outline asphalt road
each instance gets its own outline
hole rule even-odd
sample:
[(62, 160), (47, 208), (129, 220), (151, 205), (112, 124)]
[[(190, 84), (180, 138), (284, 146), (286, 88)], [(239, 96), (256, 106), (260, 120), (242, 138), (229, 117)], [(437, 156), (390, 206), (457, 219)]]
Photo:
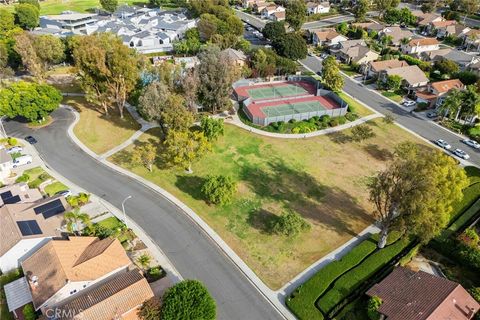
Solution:
[(39, 140), (35, 146), (48, 165), (74, 183), (119, 207), (123, 199), (128, 195), (134, 196), (126, 204), (126, 212), (161, 248), (184, 278), (201, 280), (208, 288), (217, 302), (217, 315), (219, 319), (257, 320), (270, 319), (281, 319), (281, 317), (240, 271), (207, 236), (184, 214), (174, 205), (160, 195), (130, 178), (120, 174), (95, 160), (85, 153), (69, 139), (66, 131), (69, 124), (73, 121), (74, 115), (67, 109), (59, 109), (52, 114), (54, 121), (50, 126), (36, 130), (29, 129), (24, 125), (14, 121), (5, 122), (5, 129), (10, 136), (24, 137), (31, 134)]
[(308, 30), (313, 29), (317, 29), (335, 25), (343, 22), (347, 22), (352, 21), (355, 19), (353, 15), (339, 15), (341, 16), (337, 16), (323, 19), (316, 21), (311, 22), (307, 22), (303, 24), (302, 29), (306, 29)]
[[(379, 112), (385, 114), (391, 112), (394, 116), (396, 122), (426, 139), (432, 142), (438, 139), (442, 139), (446, 141), (452, 146), (452, 150), (459, 148), (471, 155), (468, 161), (480, 167), (480, 151), (472, 148), (462, 143), (460, 137), (441, 127), (432, 122), (411, 114), (399, 107), (388, 99), (372, 92), (358, 83), (345, 76), (345, 84), (343, 90), (355, 98)], [(301, 62), (314, 71), (321, 72), (321, 59), (314, 56), (309, 56)]]

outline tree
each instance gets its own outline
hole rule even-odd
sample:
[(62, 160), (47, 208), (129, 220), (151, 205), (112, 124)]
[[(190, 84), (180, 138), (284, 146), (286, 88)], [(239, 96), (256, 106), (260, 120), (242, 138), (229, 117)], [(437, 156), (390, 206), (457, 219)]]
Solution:
[(402, 82), (402, 77), (398, 75), (389, 75), (386, 80), (385, 85), (386, 89), (392, 91), (396, 91), (400, 89)]
[(212, 141), (218, 139), (219, 136), (223, 136), (224, 132), (224, 122), (222, 118), (216, 119), (212, 118), (212, 117), (205, 116), (201, 118), (200, 125), (202, 131), (205, 137), (206, 137), (208, 141)]
[(280, 39), (285, 36), (286, 32), (285, 29), (285, 25), (283, 21), (273, 21), (275, 22), (270, 22), (266, 24), (262, 31), (264, 37), (272, 41), (275, 41)]
[(400, 22), (402, 22), (407, 25), (415, 25), (417, 22), (417, 18), (412, 12), (409, 8), (402, 8), (399, 10), (399, 14)]
[(343, 87), (344, 83), (344, 80), (340, 73), (340, 69), (339, 68), (338, 63), (333, 56), (328, 56), (322, 63), (322, 75), (323, 81), (327, 87), (336, 92), (340, 91)]
[(14, 49), (17, 54), (21, 57), (21, 61), (25, 69), (29, 71), (31, 75), (41, 80), (44, 76), (45, 71), (44, 66), (33, 45), (32, 39), (30, 35), (25, 32), (16, 35)]
[(137, 315), (140, 319), (145, 320), (158, 320), (160, 319), (161, 311), (161, 305), (160, 300), (156, 297), (154, 297), (144, 302), (137, 313)]
[(254, 76), (265, 77), (271, 76), (275, 74), (276, 68), (276, 59), (269, 56), (267, 54), (263, 49), (259, 49), (254, 52), (251, 60)]
[(468, 85), (465, 91), (462, 91), (463, 101), (463, 107), (461, 110), (461, 114), (468, 119), (468, 117), (472, 124), (476, 116), (480, 115), (480, 94), (477, 90), (477, 87), (474, 85)]
[(293, 0), (288, 2), (286, 9), (286, 16), (285, 20), (294, 30), (299, 31), (306, 19), (307, 8), (305, 2), (301, 0)]
[(39, 10), (40, 10), (40, 4), (38, 0), (19, 0), (18, 3), (21, 4), (29, 4), (35, 7)]
[(64, 42), (60, 38), (50, 35), (41, 35), (39, 36), (35, 36), (32, 38), (32, 43), (35, 50), (37, 56), (44, 65), (44, 69), (48, 69), (49, 66), (61, 63), (65, 60), (65, 52), (66, 48)]
[(91, 220), (89, 215), (85, 213), (80, 213), (79, 208), (75, 208), (74, 210), (69, 212), (65, 213), (64, 217), (66, 221), (66, 225), (67, 229), (70, 233), (73, 233), (78, 235), (80, 231), (80, 226), (82, 223), (85, 227), (89, 227), (91, 224)]
[(17, 24), (22, 28), (26, 30), (30, 30), (38, 26), (39, 22), (39, 9), (34, 6), (30, 4), (19, 4), (15, 6), (15, 19)]
[(46, 117), (49, 113), (58, 108), (59, 104), (62, 100), (62, 96), (60, 92), (52, 86), (45, 84), (40, 84), (32, 82), (19, 81), (11, 84), (8, 86), (0, 90), (0, 114), (12, 118), (19, 116), (23, 117), (30, 121), (35, 121)]
[(212, 175), (213, 176), (208, 176), (206, 180), (201, 189), (202, 192), (206, 198), (209, 202), (214, 204), (223, 205), (229, 204), (232, 200), (236, 192), (237, 188), (236, 183), (230, 176), (226, 176), (220, 175), (216, 176)]
[(468, 14), (473, 13), (477, 13), (480, 8), (480, 2), (477, 0), (461, 0), (460, 3), (460, 5), (464, 12), (464, 20), (463, 22), (465, 23), (466, 18)]
[(157, 158), (157, 148), (151, 143), (147, 142), (137, 146), (132, 150), (131, 157), (132, 163), (142, 165), (146, 167), (151, 173), (152, 167), (155, 162)]
[(199, 54), (200, 65), (199, 63), (198, 68), (199, 83), (198, 94), (199, 100), (203, 107), (214, 114), (221, 110), (229, 109), (231, 105), (230, 98), (232, 91), (232, 84), (240, 77), (240, 70), (227, 56), (221, 53), (218, 47), (214, 46), (209, 46)]
[(203, 134), (202, 132), (184, 131), (178, 131), (170, 130), (164, 142), (164, 151), (163, 156), (166, 163), (174, 166), (183, 168), (190, 173), (192, 172), (191, 166), (193, 162), (203, 156), (207, 152), (211, 150), (211, 145)]
[(349, 27), (347, 23), (345, 22), (341, 22), (343, 23), (338, 24), (336, 28), (337, 32), (338, 32), (343, 35), (346, 35), (348, 33)]
[(392, 9), (397, 7), (399, 5), (400, 1), (401, 0), (373, 0), (373, 3), (376, 8), (379, 12), (380, 13), (380, 17), (384, 17), (383, 16), (388, 9)]
[(379, 320), (380, 318), (380, 314), (378, 311), (378, 310), (382, 303), (382, 299), (381, 298), (377, 296), (373, 296), (368, 300), (367, 311), (368, 316), (370, 320)]
[(434, 9), (433, 5), (431, 4), (433, 3), (428, 2), (424, 2), (421, 6), (421, 11), (424, 13), (431, 13)]
[(403, 230), (409, 235), (414, 235), (423, 242), (427, 242), (433, 237), (439, 234), (449, 221), (453, 203), (462, 199), (462, 189), (468, 185), (468, 180), (463, 169), (457, 166), (455, 160), (439, 151), (425, 150), (410, 142), (406, 142), (397, 146), (394, 154), (394, 158), (387, 168), (372, 178), (368, 185), (370, 195), (369, 199), (374, 205), (381, 232), (378, 244), (378, 248), (383, 248), (386, 244), (388, 233), (391, 229)]
[(369, 9), (369, 1), (367, 0), (359, 0), (354, 8), (354, 12), (356, 20), (357, 21), (364, 21), (367, 13)]
[(0, 9), (0, 35), (4, 34), (9, 31), (15, 28), (15, 18), (13, 14), (5, 9), (1, 8)]
[(35, 313), (35, 311), (32, 304), (30, 303), (26, 305), (25, 305), (22, 310), (23, 315), (25, 320), (35, 320), (37, 317)]
[(302, 232), (309, 230), (311, 228), (310, 224), (306, 221), (297, 213), (291, 210), (287, 210), (278, 217), (276, 221), (273, 225), (272, 231), (277, 234), (286, 236), (290, 237), (294, 237), (298, 235)]
[(451, 60), (447, 59), (441, 59), (443, 60), (436, 61), (435, 64), (435, 68), (445, 75), (451, 76), (459, 71), (459, 68), (458, 64)]
[(177, 53), (182, 54), (194, 55), (195, 54), (200, 50), (201, 44), (200, 39), (200, 35), (198, 29), (199, 28), (191, 28), (185, 32), (184, 39), (180, 41), (174, 42), (174, 49)]
[(463, 94), (460, 90), (456, 89), (452, 89), (447, 96), (444, 101), (438, 108), (439, 113), (442, 115), (442, 118), (448, 115), (451, 118), (453, 114), (454, 116), (456, 121), (460, 113), (463, 102)]
[(165, 106), (161, 113), (159, 123), (161, 123), (163, 127), (168, 129), (168, 131), (172, 130), (179, 131), (186, 131), (192, 126), (194, 121), (194, 117), (192, 113), (185, 106), (185, 100), (181, 95), (177, 94), (171, 94), (165, 102)]
[(115, 12), (115, 11), (117, 8), (118, 4), (118, 0), (100, 0), (100, 3), (103, 9), (108, 12), (111, 13)]
[(137, 258), (137, 262), (143, 269), (147, 269), (149, 266), (151, 261), (151, 257), (148, 254), (144, 253)]
[(198, 319), (207, 320), (214, 320), (216, 317), (216, 306), (215, 301), (211, 296), (203, 284), (196, 280), (185, 280), (168, 289), (164, 295), (163, 300), (163, 304), (161, 310), (161, 320), (194, 320)]
[(197, 112), (197, 100), (199, 84), (199, 78), (198, 73), (196, 68), (194, 68), (185, 71), (180, 83), (181, 88), (184, 99), (187, 107), (190, 112), (195, 113)]
[(352, 140), (357, 142), (361, 142), (368, 139), (372, 138), (376, 135), (370, 126), (366, 124), (361, 124), (352, 128)]
[(292, 60), (302, 59), (306, 57), (308, 51), (306, 42), (304, 38), (300, 34), (296, 33), (288, 33), (283, 37), (273, 42), (273, 46), (278, 54)]
[(125, 46), (120, 38), (110, 33), (101, 33), (88, 36), (79, 37), (75, 43), (73, 51), (74, 60), (78, 73), (81, 87), (86, 93), (87, 100), (101, 107), (108, 116), (108, 107), (115, 102), (121, 118), (123, 118), (123, 112), (126, 99), (128, 94), (134, 89), (139, 77), (139, 68), (140, 60), (135, 50)]

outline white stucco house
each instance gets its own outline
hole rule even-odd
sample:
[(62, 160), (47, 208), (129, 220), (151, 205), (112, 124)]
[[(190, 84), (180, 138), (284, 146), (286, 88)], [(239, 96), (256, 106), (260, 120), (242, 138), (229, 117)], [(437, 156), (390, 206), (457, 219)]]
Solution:
[(408, 43), (404, 44), (401, 45), (401, 51), (406, 54), (419, 54), (423, 52), (433, 51), (435, 50), (439, 50), (440, 46), (440, 44), (438, 40), (434, 38), (421, 38), (417, 39), (411, 39)]

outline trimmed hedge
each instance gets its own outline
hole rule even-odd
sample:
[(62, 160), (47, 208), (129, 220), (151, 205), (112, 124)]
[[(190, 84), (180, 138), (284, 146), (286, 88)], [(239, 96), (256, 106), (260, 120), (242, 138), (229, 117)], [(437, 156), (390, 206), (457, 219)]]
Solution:
[(302, 285), (298, 287), (286, 301), (287, 305), (298, 318), (303, 319), (320, 320), (324, 319), (323, 315), (315, 306), (315, 302), (319, 296), (323, 294), (327, 290), (334, 280), (358, 264), (376, 249), (376, 235), (373, 235), (372, 237), (362, 242), (339, 260), (336, 260), (328, 264), (320, 270)]
[(412, 243), (408, 238), (402, 238), (393, 244), (375, 252), (366, 259), (358, 266), (340, 277), (335, 283), (333, 288), (332, 288), (322, 297), (316, 302), (317, 307), (326, 314), (330, 312), (333, 308), (349, 296), (356, 289), (367, 280), (380, 270), (388, 263), (398, 255)]
[[(480, 198), (480, 181), (479, 183), (475, 183), (471, 185), (463, 190), (463, 196), (462, 200), (458, 202), (453, 204), (452, 209), (451, 221), (458, 219), (468, 208), (472, 206), (475, 201)], [(469, 178), (472, 179), (472, 177)]]
[(445, 230), (444, 234), (449, 235), (456, 232), (460, 231), (461, 228), (465, 226), (465, 224), (471, 220), (479, 211), (480, 213), (480, 198), (469, 208), (456, 220)]

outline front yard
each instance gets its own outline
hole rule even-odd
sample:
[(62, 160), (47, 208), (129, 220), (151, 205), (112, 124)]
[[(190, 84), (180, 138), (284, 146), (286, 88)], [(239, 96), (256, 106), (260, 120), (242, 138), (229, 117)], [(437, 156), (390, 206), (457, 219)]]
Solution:
[(401, 92), (383, 91), (381, 91), (382, 95), (398, 103), (400, 103), (404, 100), (403, 96)]
[(121, 119), (117, 110), (112, 109), (108, 116), (105, 115), (86, 101), (84, 97), (65, 97), (63, 103), (75, 108), (80, 114), (80, 119), (74, 128), (74, 133), (78, 139), (90, 149), (96, 153), (101, 154), (120, 144), (126, 140), (141, 127), (131, 116), (126, 109), (124, 112), (124, 119)]
[[(388, 125), (378, 119), (368, 123), (377, 136), (363, 143), (349, 142), (349, 129), (335, 134), (300, 140), (283, 140), (254, 135), (231, 125), (226, 125), (225, 134), (215, 145), (213, 151), (193, 166), (193, 174), (187, 174), (182, 170), (154, 168), (150, 173), (144, 167), (131, 165), (129, 156), (133, 146), (112, 156), (110, 160), (161, 186), (185, 203), (202, 217), (235, 251), (271, 289), (277, 289), (314, 262), (354, 236), (374, 221), (371, 214), (372, 208), (367, 199), (366, 182), (368, 177), (384, 166), (396, 144), (406, 140), (421, 142), (405, 131), (394, 125)], [(224, 207), (206, 204), (200, 190), (205, 178), (212, 174), (230, 175), (239, 183), (234, 202)], [(271, 234), (269, 227), (272, 221), (287, 209), (295, 210), (311, 224), (311, 230), (295, 238)], [(155, 129), (141, 136), (142, 141), (150, 140), (155, 143), (159, 141), (159, 130)]]

